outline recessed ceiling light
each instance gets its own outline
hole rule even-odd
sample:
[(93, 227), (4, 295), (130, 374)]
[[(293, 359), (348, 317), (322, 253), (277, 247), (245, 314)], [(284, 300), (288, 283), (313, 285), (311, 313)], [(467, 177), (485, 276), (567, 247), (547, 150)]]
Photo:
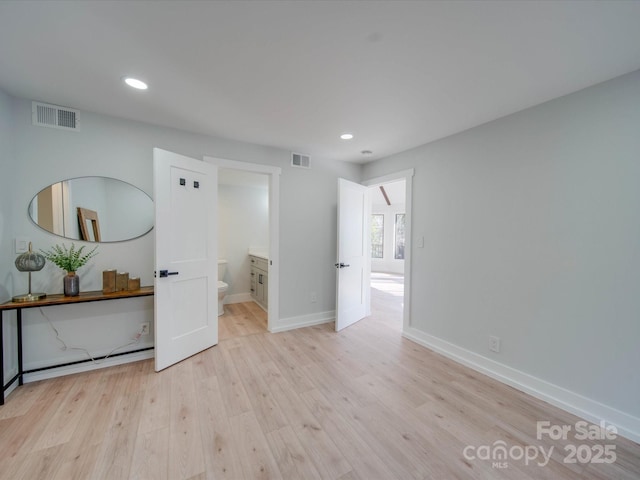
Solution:
[(125, 76), (127, 77), (123, 77), (123, 81), (128, 85), (134, 88), (141, 90), (146, 90), (149, 86), (144, 82), (140, 80), (133, 77), (131, 77)]
[(353, 134), (349, 133), (344, 133), (340, 135), (340, 138), (344, 140), (349, 140), (353, 138), (354, 137)]

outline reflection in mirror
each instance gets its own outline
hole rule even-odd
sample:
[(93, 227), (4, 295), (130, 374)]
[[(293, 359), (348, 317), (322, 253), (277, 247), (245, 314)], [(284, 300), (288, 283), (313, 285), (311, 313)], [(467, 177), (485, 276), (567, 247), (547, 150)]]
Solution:
[[(80, 228), (81, 239), (87, 241), (101, 242), (100, 228), (99, 224), (98, 215), (96, 211), (80, 207), (77, 207), (78, 217)], [(93, 236), (90, 236), (92, 232)]]
[(105, 177), (80, 177), (59, 182), (40, 191), (32, 200), (29, 206), (29, 214), (32, 221), (48, 232), (73, 240), (82, 240), (96, 242), (114, 242), (132, 239), (146, 234), (153, 228), (154, 216), (153, 201), (146, 193), (130, 184), (116, 179)]

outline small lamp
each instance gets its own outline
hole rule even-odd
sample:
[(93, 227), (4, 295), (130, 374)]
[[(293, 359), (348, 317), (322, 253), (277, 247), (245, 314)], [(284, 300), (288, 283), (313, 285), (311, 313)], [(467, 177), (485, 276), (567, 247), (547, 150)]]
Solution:
[(15, 265), (18, 270), (22, 272), (28, 272), (29, 276), (29, 293), (12, 297), (13, 302), (21, 303), (39, 300), (46, 297), (46, 293), (31, 293), (31, 272), (35, 271), (39, 271), (45, 266), (45, 258), (41, 255), (32, 251), (32, 245), (30, 241), (28, 251), (18, 256), (15, 261)]

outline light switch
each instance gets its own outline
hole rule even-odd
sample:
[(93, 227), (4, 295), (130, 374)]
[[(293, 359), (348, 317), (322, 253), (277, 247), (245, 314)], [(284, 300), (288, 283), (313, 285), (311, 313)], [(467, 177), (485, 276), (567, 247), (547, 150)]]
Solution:
[(418, 239), (417, 246), (419, 248), (424, 248), (424, 236), (420, 236)]
[(28, 251), (29, 239), (21, 237), (15, 239), (15, 253), (18, 254), (24, 253)]

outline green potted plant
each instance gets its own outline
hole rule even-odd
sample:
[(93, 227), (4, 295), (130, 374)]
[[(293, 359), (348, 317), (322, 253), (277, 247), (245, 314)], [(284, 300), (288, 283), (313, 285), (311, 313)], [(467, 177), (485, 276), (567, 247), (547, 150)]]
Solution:
[(78, 248), (73, 243), (69, 249), (65, 244), (52, 246), (48, 251), (41, 250), (45, 258), (67, 272), (67, 274), (64, 278), (64, 292), (65, 296), (75, 296), (79, 295), (79, 277), (76, 272), (80, 268), (86, 264), (90, 259), (96, 255), (97, 246), (88, 252), (84, 254), (85, 245)]

